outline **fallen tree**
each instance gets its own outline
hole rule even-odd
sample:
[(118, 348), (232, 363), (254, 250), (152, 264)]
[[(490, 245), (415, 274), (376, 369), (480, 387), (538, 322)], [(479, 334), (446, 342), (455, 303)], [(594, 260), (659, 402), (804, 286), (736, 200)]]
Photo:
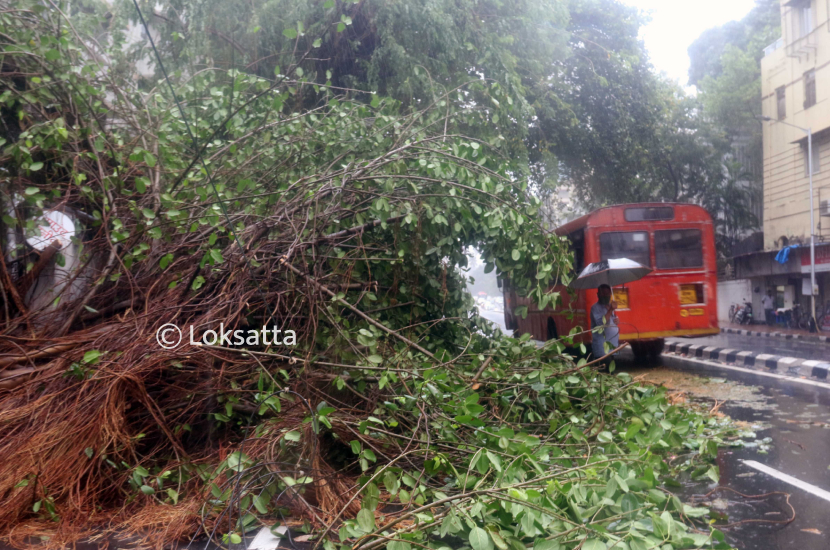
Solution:
[[(540, 349), (526, 339), (505, 338), (475, 314), (463, 280), (466, 247), (476, 246), (490, 265), (543, 307), (557, 298), (546, 290), (554, 280), (570, 277), (571, 260), (562, 243), (539, 224), (539, 201), (526, 192), (521, 162), (501, 157), (499, 128), (490, 121), (495, 110), (509, 121), (511, 100), (496, 82), (469, 83), (493, 105), (470, 104), (462, 88), (414, 111), (401, 112), (395, 102), (305, 81), (294, 63), (270, 80), (236, 71), (202, 70), (172, 78), (175, 96), (163, 87), (136, 88), (130, 70), (116, 63), (120, 46), (116, 32), (103, 44), (91, 38), (102, 27), (96, 16), (66, 18), (57, 7), (19, 1), (1, 13), (3, 119), (7, 125), (3, 153), (5, 226), (19, 243), (1, 259), (4, 307), (0, 373), (0, 534), (17, 545), (48, 533), (48, 543), (59, 547), (99, 530), (136, 535), (154, 547), (203, 535), (224, 543), (237, 542), (253, 528), (278, 522), (308, 529), (317, 547), (407, 550), (413, 547), (533, 548), (649, 548), (657, 544), (724, 547), (722, 534), (694, 521), (707, 511), (685, 505), (667, 489), (681, 472), (718, 479), (712, 460), (730, 428), (718, 421), (669, 403), (661, 389), (641, 387), (624, 375), (608, 376), (563, 354), (564, 341)], [(45, 210), (74, 211), (82, 261), (70, 277), (82, 285), (41, 307), (31, 307), (19, 290), (37, 254), (24, 243)], [(182, 331), (182, 341), (175, 347), (162, 330), (172, 322)], [(454, 129), (479, 124), (476, 140)]]

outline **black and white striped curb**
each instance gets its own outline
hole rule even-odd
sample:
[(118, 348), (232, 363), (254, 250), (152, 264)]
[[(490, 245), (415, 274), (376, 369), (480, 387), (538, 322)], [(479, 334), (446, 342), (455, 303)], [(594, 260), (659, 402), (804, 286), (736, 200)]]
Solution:
[(784, 375), (810, 377), (827, 381), (830, 365), (827, 361), (813, 360), (791, 357), (785, 357), (748, 351), (689, 343), (685, 341), (667, 340), (664, 353), (671, 353), (682, 356), (693, 357), (714, 361), (726, 364), (770, 372), (774, 372)]
[(759, 331), (755, 331), (744, 329), (725, 328), (721, 327), (720, 329), (721, 333), (735, 334), (751, 336), (774, 337), (788, 339), (794, 339), (807, 341), (826, 342), (830, 341), (830, 336), (814, 334), (794, 334), (775, 331), (771, 332)]

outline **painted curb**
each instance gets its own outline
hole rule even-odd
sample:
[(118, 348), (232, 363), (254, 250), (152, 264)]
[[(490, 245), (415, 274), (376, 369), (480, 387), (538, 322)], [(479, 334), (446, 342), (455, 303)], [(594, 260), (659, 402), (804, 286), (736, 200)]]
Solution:
[(793, 357), (782, 357), (774, 355), (698, 344), (694, 344), (680, 340), (667, 340), (664, 353), (682, 357), (692, 357), (721, 363), (726, 365), (743, 367), (765, 372), (774, 372), (785, 376), (804, 377), (827, 381), (830, 370), (830, 363), (825, 361), (811, 360)]
[(774, 331), (772, 332), (756, 331), (741, 329), (728, 328), (720, 327), (720, 333), (734, 334), (750, 336), (773, 337), (787, 339), (793, 339), (818, 342), (826, 342), (830, 341), (830, 336), (814, 334), (793, 334)]

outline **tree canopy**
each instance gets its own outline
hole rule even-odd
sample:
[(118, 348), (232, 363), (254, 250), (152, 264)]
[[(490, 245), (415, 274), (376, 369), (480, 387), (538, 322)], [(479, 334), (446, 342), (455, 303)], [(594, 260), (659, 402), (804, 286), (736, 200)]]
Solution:
[[(722, 188), (740, 190), (731, 182), (740, 174), (739, 180), (751, 182), (745, 191), (757, 205), (761, 199), (762, 166), (761, 91), (760, 61), (763, 56), (763, 49), (780, 37), (780, 3), (776, 0), (758, 0), (755, 6), (745, 18), (705, 32), (689, 47), (690, 60), (689, 83), (697, 86), (703, 111), (712, 126), (722, 133), (740, 154), (733, 154), (728, 181)], [(740, 213), (734, 213), (736, 220), (744, 218), (743, 223), (734, 223), (735, 228), (757, 226), (761, 220), (754, 221)], [(732, 241), (739, 235), (734, 231)]]

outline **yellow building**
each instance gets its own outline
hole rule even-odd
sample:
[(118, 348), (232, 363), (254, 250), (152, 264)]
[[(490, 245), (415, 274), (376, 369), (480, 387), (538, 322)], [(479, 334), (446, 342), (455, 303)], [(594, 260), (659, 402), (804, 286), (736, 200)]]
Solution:
[[(829, 286), (830, 262), (830, 189), (830, 2), (826, 0), (780, 0), (782, 38), (766, 48), (761, 63), (763, 115), (773, 120), (763, 122), (763, 248), (768, 253), (793, 244), (810, 245), (810, 199), (808, 171), (807, 133), (799, 128), (811, 129), (813, 145), (813, 204), (815, 219), (817, 281), (822, 291)], [(799, 284), (809, 272), (809, 247), (796, 250), (798, 261), (791, 261), (786, 277), (779, 267), (769, 274), (764, 284), (767, 288), (786, 284), (792, 298), (809, 297), (809, 283)], [(760, 274), (746, 272), (751, 278)]]

